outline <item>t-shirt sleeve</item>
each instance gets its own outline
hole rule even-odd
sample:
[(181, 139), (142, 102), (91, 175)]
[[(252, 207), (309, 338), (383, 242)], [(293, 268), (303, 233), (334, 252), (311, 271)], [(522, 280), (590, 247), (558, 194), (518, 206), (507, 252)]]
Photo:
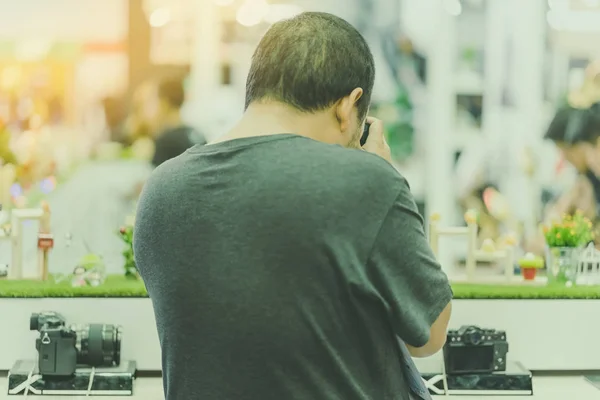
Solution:
[(398, 337), (413, 347), (422, 347), (428, 342), (431, 327), (451, 300), (453, 295), (447, 276), (442, 270), (430, 247), (424, 231), (424, 224), (407, 183), (403, 180), (399, 193), (388, 213), (377, 236), (369, 258), (367, 269), (371, 283), (386, 305), (392, 325)]

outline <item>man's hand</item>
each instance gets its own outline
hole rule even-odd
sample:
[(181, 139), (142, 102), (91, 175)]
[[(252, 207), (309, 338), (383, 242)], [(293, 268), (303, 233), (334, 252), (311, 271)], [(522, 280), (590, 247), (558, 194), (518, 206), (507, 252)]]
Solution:
[(369, 133), (367, 140), (363, 148), (366, 151), (370, 152), (379, 156), (383, 158), (387, 161), (391, 163), (392, 161), (390, 148), (385, 139), (384, 134), (384, 129), (382, 121), (378, 119), (371, 117), (367, 117), (367, 123), (370, 124)]

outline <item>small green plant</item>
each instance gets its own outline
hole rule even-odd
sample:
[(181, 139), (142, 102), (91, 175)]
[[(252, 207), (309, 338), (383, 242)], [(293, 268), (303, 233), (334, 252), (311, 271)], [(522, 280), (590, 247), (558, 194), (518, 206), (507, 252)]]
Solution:
[(544, 227), (544, 234), (548, 247), (578, 247), (586, 245), (594, 240), (593, 224), (589, 219), (585, 217), (581, 211), (577, 211), (574, 215), (565, 215), (560, 222), (553, 223), (552, 225)]
[(530, 255), (528, 253), (528, 255), (518, 260), (518, 265), (522, 268), (540, 269), (544, 267), (544, 259), (541, 257)]
[(524, 279), (530, 281), (535, 279), (538, 269), (544, 268), (544, 259), (529, 252), (525, 257), (521, 258), (518, 262)]
[(126, 245), (126, 247), (122, 253), (124, 257), (125, 261), (124, 268), (126, 278), (137, 279), (139, 277), (134, 257), (133, 246), (133, 226), (124, 226), (119, 231), (119, 235)]

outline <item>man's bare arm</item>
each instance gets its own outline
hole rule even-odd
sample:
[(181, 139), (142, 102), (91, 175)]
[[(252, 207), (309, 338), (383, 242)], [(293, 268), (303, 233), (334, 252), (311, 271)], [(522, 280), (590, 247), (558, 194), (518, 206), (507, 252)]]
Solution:
[(420, 358), (430, 357), (442, 349), (446, 342), (448, 325), (451, 315), (452, 305), (451, 301), (445, 308), (431, 327), (429, 341), (424, 346), (417, 348), (407, 345), (408, 350), (413, 357)]

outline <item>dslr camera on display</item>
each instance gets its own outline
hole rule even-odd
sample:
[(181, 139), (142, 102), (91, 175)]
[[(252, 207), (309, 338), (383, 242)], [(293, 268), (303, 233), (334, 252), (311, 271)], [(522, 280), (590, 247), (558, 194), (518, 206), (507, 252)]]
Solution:
[(67, 327), (65, 318), (54, 312), (32, 313), (30, 320), (30, 330), (40, 333), (35, 345), (38, 352), (38, 363), (39, 373), (45, 377), (68, 377), (74, 374), (78, 366), (105, 367), (119, 366), (121, 361), (122, 328), (117, 326), (105, 324), (93, 324)]
[(71, 395), (116, 395), (120, 396), (133, 394), (133, 383), (136, 373), (136, 362), (121, 360), (122, 340), (122, 327), (109, 324), (92, 324), (68, 326), (66, 320), (61, 314), (54, 312), (32, 313), (30, 320), (30, 330), (40, 332), (34, 344), (37, 351), (37, 359), (24, 359), (16, 360), (8, 375), (8, 395), (48, 395), (52, 396)]
[(446, 374), (449, 375), (472, 374), (482, 374), (506, 371), (507, 363), (507, 355), (509, 348), (505, 332), (493, 329), (484, 329), (474, 326), (464, 326), (457, 330), (448, 330), (447, 341), (443, 351)]
[(437, 360), (423, 366), (421, 373), (424, 383), (430, 394), (435, 395), (529, 395), (533, 395), (533, 387), (532, 374), (519, 361), (507, 360), (509, 349), (505, 330), (485, 329), (471, 325), (466, 325), (457, 330), (448, 330), (446, 343), (443, 349), (443, 362), (442, 366)]

